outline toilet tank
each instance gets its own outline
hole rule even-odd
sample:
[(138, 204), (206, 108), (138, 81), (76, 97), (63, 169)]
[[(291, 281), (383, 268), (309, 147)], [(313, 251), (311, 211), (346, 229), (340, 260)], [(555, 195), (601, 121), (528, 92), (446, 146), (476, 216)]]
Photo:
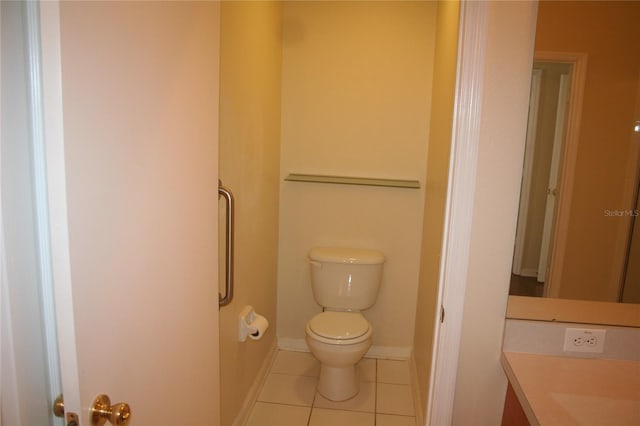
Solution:
[(316, 247), (309, 252), (309, 259), (311, 271), (311, 282), (313, 294), (317, 303), (326, 308), (337, 310), (359, 311), (371, 307), (376, 301), (381, 281), (385, 258), (383, 253), (377, 250), (325, 247)]

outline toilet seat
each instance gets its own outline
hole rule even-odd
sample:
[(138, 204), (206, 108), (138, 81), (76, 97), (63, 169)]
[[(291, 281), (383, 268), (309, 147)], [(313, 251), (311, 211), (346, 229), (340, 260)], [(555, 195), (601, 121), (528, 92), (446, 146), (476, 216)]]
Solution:
[(347, 312), (325, 311), (314, 316), (307, 324), (306, 328), (307, 332), (313, 339), (326, 343), (337, 345), (346, 344), (355, 344), (367, 340), (372, 335), (372, 330), (367, 320), (358, 312)]

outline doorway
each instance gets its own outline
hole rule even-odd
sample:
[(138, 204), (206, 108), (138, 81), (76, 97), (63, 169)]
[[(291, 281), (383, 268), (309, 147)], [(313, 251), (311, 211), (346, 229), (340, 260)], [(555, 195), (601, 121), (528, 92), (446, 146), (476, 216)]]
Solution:
[(525, 296), (552, 296), (558, 292), (556, 277), (560, 276), (565, 242), (564, 232), (570, 207), (575, 159), (586, 58), (581, 54), (537, 53), (533, 67), (522, 182), (510, 288), (510, 294)]

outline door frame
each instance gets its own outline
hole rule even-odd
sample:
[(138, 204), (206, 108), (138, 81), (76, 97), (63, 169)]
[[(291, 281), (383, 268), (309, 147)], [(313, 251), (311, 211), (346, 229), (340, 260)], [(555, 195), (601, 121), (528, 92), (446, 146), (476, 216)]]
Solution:
[(587, 61), (587, 55), (583, 53), (571, 52), (553, 52), (539, 51), (534, 54), (534, 62), (555, 62), (571, 64), (570, 84), (568, 104), (565, 116), (565, 133), (564, 142), (561, 150), (558, 177), (558, 188), (549, 252), (550, 256), (547, 266), (549, 272), (546, 277), (544, 291), (544, 297), (558, 297), (560, 290), (559, 282), (562, 275), (563, 266), (566, 248), (566, 237), (570, 219), (571, 197), (573, 189), (581, 120), (584, 88), (586, 79)]
[[(41, 310), (43, 326), (42, 334), (47, 391), (47, 396), (51, 405), (63, 386), (67, 386), (66, 399), (72, 407), (79, 394), (77, 376), (72, 302), (70, 292), (70, 282), (65, 276), (70, 277), (66, 220), (66, 206), (64, 166), (64, 149), (62, 145), (62, 133), (59, 33), (56, 2), (25, 2), (20, 5), (24, 18), (22, 32), (24, 47), (28, 111), (29, 117), (27, 125), (31, 146), (34, 212), (36, 240), (34, 244), (38, 260), (40, 301), (37, 308)], [(0, 332), (4, 344), (0, 353), (4, 365), (10, 368), (18, 361), (14, 358), (12, 336), (14, 330), (9, 317), (11, 309), (7, 297), (9, 283), (6, 268), (7, 255), (4, 250), (4, 231), (0, 228), (0, 280), (2, 284), (2, 326)], [(6, 411), (7, 419), (20, 419), (20, 412), (15, 409), (22, 397), (12, 374), (4, 375), (2, 384), (10, 387), (7, 396), (11, 395)], [(63, 365), (67, 372), (61, 381), (60, 372)], [(54, 419), (53, 424), (67, 424), (61, 419)]]
[[(551, 221), (549, 244), (547, 254), (546, 269), (550, 272), (543, 271), (544, 283), (544, 297), (558, 297), (560, 289), (557, 284), (560, 280), (566, 245), (566, 232), (568, 224), (571, 199), (570, 195), (573, 188), (581, 115), (583, 93), (586, 76), (587, 54), (564, 52), (546, 52), (540, 51), (534, 53), (534, 62), (550, 62), (571, 64), (568, 104), (564, 113), (564, 129), (558, 129), (562, 133), (559, 163), (558, 167), (557, 192), (553, 217)], [(528, 126), (524, 168), (514, 254), (513, 272), (520, 276), (522, 248), (525, 238), (526, 216), (531, 166), (527, 161), (532, 158), (534, 141), (528, 141), (531, 136), (535, 137), (535, 130)], [(537, 73), (534, 68), (532, 82), (531, 98), (536, 102), (536, 111), (539, 94), (534, 92), (534, 84), (539, 86), (540, 82), (534, 82)], [(530, 107), (529, 123), (533, 115)], [(537, 270), (537, 276), (541, 277), (541, 271)], [(531, 274), (522, 274), (526, 276), (534, 276)]]
[(551, 251), (550, 248), (550, 239), (554, 229), (554, 217), (555, 207), (558, 203), (557, 191), (559, 183), (558, 176), (560, 169), (560, 158), (563, 147), (565, 143), (564, 136), (566, 124), (566, 112), (568, 105), (568, 94), (571, 87), (569, 78), (569, 74), (561, 74), (558, 95), (558, 100), (556, 110), (552, 151), (546, 197), (541, 246), (539, 253), (539, 258), (537, 272), (537, 282), (545, 282), (545, 287), (548, 287), (546, 276), (548, 271), (548, 265)]
[[(55, 300), (55, 310), (60, 367), (60, 374), (64, 395), (65, 413), (78, 413), (81, 424), (83, 412), (80, 401), (80, 390), (77, 357), (71, 273), (67, 204), (62, 95), (62, 80), (59, 1), (43, 1), (34, 4), (39, 10), (39, 21), (32, 22), (31, 26), (39, 26), (40, 36), (41, 85), (44, 96), (42, 95), (43, 135), (46, 152), (47, 193), (49, 216), (50, 242), (52, 257), (51, 267)], [(32, 52), (36, 57), (38, 52)]]
[(434, 335), (426, 416), (426, 425), (450, 425), (452, 420), (461, 337), (471, 235), (472, 216), (468, 213), (473, 211), (481, 118), (488, 26), (489, 4), (482, 2), (463, 0), (460, 7), (458, 57), (450, 160), (441, 265), (439, 276), (436, 316), (434, 320)]
[(533, 276), (530, 270), (523, 270), (522, 265), (524, 250), (524, 246), (526, 239), (526, 233), (531, 185), (533, 168), (533, 160), (535, 153), (535, 143), (536, 141), (538, 114), (542, 75), (542, 70), (538, 69), (534, 69), (532, 74), (529, 107), (527, 133), (525, 143), (525, 152), (523, 168), (522, 186), (521, 190), (518, 215), (512, 271), (513, 274), (525, 276)]

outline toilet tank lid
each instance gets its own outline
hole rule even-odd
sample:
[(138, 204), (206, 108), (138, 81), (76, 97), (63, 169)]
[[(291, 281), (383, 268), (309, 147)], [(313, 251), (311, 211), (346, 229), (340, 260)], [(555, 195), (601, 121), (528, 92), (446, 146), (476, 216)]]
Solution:
[(310, 250), (309, 254), (309, 258), (314, 261), (321, 262), (337, 263), (360, 264), (379, 264), (384, 263), (385, 259), (384, 254), (380, 251), (368, 249), (347, 248), (329, 247), (317, 247)]

